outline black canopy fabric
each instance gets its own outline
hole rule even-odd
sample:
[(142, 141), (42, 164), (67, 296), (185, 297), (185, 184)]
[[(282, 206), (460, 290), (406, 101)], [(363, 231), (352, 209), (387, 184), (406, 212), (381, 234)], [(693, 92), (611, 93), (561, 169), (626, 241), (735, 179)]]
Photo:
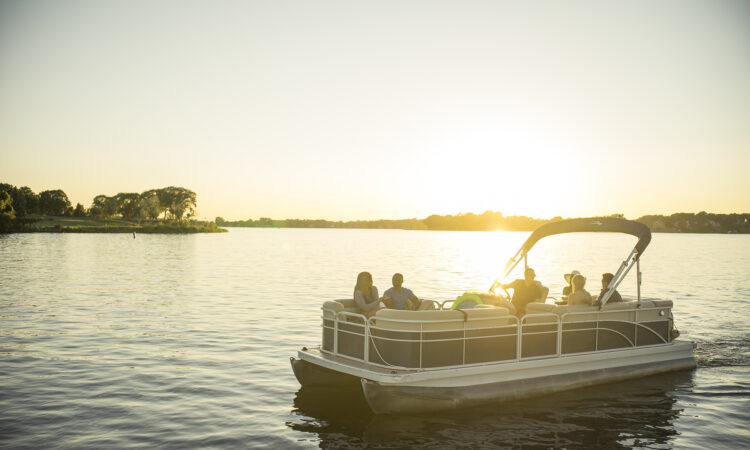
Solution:
[(638, 241), (635, 247), (637, 251), (636, 259), (640, 257), (650, 242), (651, 238), (651, 233), (649, 228), (645, 225), (641, 223), (624, 219), (616, 218), (583, 218), (558, 221), (545, 224), (534, 231), (522, 246), (523, 253), (527, 253), (541, 238), (552, 235), (575, 232), (617, 232), (629, 234), (637, 237)]

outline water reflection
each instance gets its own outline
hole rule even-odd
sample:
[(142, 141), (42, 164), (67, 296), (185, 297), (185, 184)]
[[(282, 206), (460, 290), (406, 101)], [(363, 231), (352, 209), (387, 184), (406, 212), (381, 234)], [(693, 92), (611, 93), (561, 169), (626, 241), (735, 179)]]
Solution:
[(647, 377), (642, 379), (575, 390), (523, 401), (509, 402), (456, 412), (416, 416), (373, 415), (358, 389), (303, 388), (298, 391), (294, 403), (296, 420), (287, 423), (293, 430), (317, 434), (322, 448), (336, 448), (360, 445), (387, 446), (418, 448), (449, 448), (457, 446), (479, 448), (516, 447), (520, 446), (621, 448), (670, 446), (677, 433), (674, 423), (683, 411), (676, 407), (677, 392), (692, 391), (694, 371), (684, 371)]

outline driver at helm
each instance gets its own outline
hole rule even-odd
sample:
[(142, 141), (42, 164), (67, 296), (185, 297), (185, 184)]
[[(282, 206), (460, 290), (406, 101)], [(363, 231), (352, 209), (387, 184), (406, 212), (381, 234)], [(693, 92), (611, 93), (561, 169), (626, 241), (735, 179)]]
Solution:
[(535, 271), (531, 268), (526, 268), (524, 272), (524, 279), (517, 279), (510, 283), (499, 285), (504, 289), (513, 289), (513, 293), (511, 302), (515, 307), (519, 316), (525, 315), (526, 310), (526, 304), (533, 302), (544, 302), (546, 298), (546, 294), (549, 288), (544, 287), (540, 282), (535, 280)]

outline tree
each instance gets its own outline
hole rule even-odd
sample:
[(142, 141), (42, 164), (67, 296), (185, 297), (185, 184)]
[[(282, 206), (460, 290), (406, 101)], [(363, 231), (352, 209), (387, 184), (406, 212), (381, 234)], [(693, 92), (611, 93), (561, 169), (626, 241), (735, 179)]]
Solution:
[(165, 216), (164, 218), (166, 221), (166, 217), (169, 206), (169, 193), (166, 191), (167, 187), (162, 189), (154, 189), (146, 191), (141, 194), (141, 197), (149, 197), (156, 196), (158, 202), (155, 204), (158, 204), (156, 217), (154, 219), (158, 218), (158, 215), (164, 212)]
[[(175, 219), (182, 223), (182, 219), (186, 212), (188, 213), (192, 213), (196, 206), (197, 200), (195, 192), (185, 188), (179, 187), (171, 186), (162, 189), (159, 191), (163, 191), (163, 197), (166, 202), (169, 211)], [(162, 196), (160, 196), (160, 201), (162, 201)]]
[(92, 205), (90, 208), (90, 214), (95, 217), (108, 218), (112, 216), (117, 213), (118, 205), (117, 199), (113, 197), (109, 197), (105, 195), (97, 195), (93, 200)]
[(41, 192), (39, 196), (40, 211), (42, 214), (58, 216), (65, 214), (66, 210), (72, 206), (67, 196), (64, 191), (58, 189), (56, 190), (50, 190)]
[(95, 196), (89, 209), (89, 213), (90, 213), (92, 217), (97, 217), (104, 218), (106, 217), (105, 210), (105, 205), (107, 197), (106, 195), (99, 195)]
[(13, 208), (16, 216), (21, 217), (26, 216), (26, 199), (18, 188), (10, 184), (2, 183), (0, 186), (0, 191), (4, 191), (10, 195)]
[(25, 214), (39, 214), (39, 195), (35, 193), (27, 186), (22, 186), (24, 187), (18, 188), (19, 197), (23, 198), (25, 206)]
[(15, 217), (15, 213), (12, 204), (12, 198), (10, 194), (4, 190), (0, 190), (0, 232), (9, 232), (13, 227)]
[(139, 218), (140, 213), (139, 208), (140, 194), (136, 193), (118, 193), (115, 197), (118, 207), (117, 211), (125, 218), (131, 219), (134, 218)]
[(145, 192), (140, 195), (139, 206), (139, 217), (142, 219), (156, 220), (162, 210), (158, 195), (155, 190), (151, 190)]
[(86, 211), (84, 207), (81, 203), (77, 203), (75, 208), (73, 211), (73, 216), (76, 217), (85, 217), (86, 215)]

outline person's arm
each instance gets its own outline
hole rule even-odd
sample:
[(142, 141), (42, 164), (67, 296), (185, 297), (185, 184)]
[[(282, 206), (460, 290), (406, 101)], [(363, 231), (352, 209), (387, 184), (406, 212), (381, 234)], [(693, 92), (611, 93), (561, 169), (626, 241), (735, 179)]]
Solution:
[(384, 293), (383, 296), (380, 300), (384, 303), (387, 308), (393, 308), (393, 299), (391, 295), (392, 288), (388, 288)]
[(378, 290), (375, 286), (371, 286), (371, 291), (372, 297), (376, 299), (373, 303), (374, 306), (373, 309), (374, 310), (382, 309), (381, 308), (380, 304), (382, 300), (379, 296)]
[(539, 301), (537, 302), (545, 303), (546, 301), (547, 296), (549, 292), (549, 288), (544, 286), (540, 284), (541, 294), (541, 298), (537, 300)]
[[(375, 301), (370, 303), (367, 303), (361, 291), (357, 290), (354, 294), (354, 300), (357, 306), (361, 311), (368, 312), (372, 310), (377, 309), (379, 305), (379, 301)], [(374, 292), (374, 297), (377, 297), (377, 291), (373, 286)]]
[(411, 290), (407, 291), (409, 292), (408, 303), (413, 307), (410, 309), (417, 310), (421, 302)]

